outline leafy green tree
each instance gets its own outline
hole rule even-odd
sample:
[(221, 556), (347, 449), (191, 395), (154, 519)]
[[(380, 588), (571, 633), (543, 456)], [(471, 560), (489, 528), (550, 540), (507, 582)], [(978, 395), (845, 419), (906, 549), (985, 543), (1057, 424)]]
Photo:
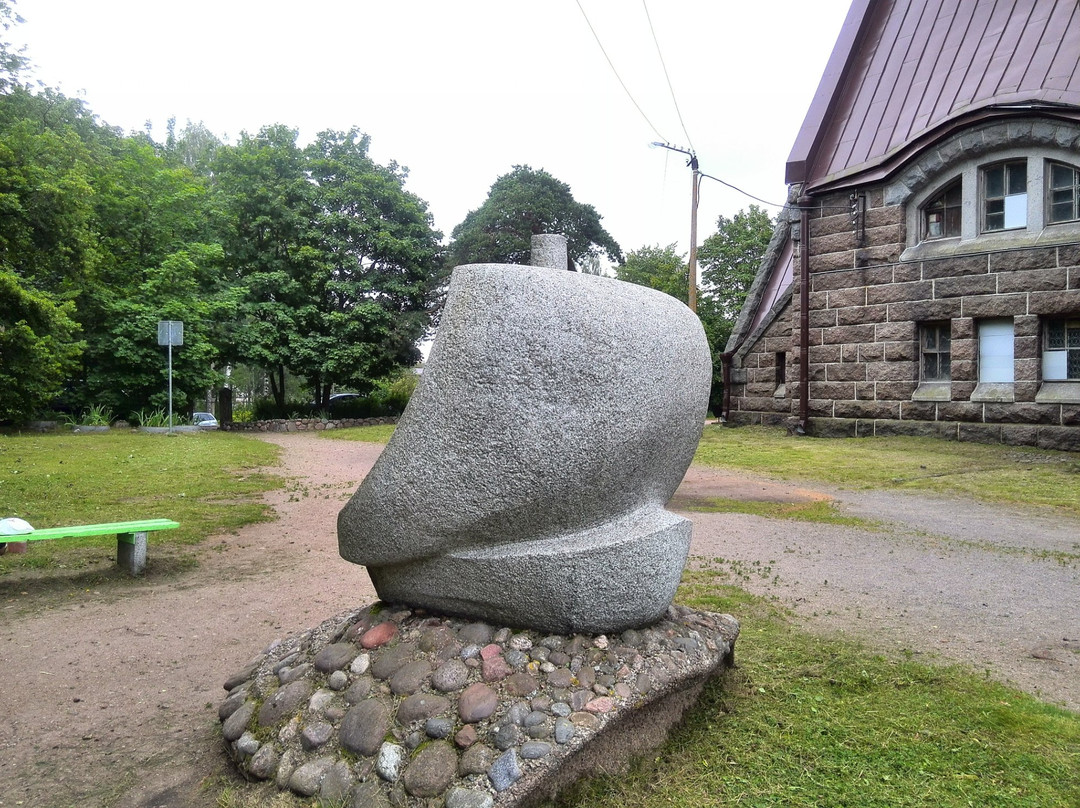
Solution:
[[(0, 130), (0, 264), (15, 273), (30, 287), (58, 294), (76, 294), (84, 285), (84, 278), (93, 264), (92, 213), (92, 172), (88, 164), (88, 154), (77, 134), (70, 131), (54, 132), (28, 119), (15, 119)], [(12, 96), (1, 96), (0, 106), (9, 106), (13, 101)]]
[[(0, 40), (0, 93), (6, 92), (12, 85), (18, 83), (19, 75), (28, 65), (27, 61), (21, 52), (14, 51), (11, 44), (5, 40)], [(15, 24), (23, 21), (15, 12), (12, 3), (7, 0), (0, 0), (0, 30), (7, 31)]]
[(569, 260), (575, 264), (588, 263), (590, 258), (604, 255), (615, 264), (623, 261), (622, 249), (601, 225), (601, 217), (592, 205), (576, 202), (569, 186), (545, 171), (518, 165), (510, 173), (500, 176), (491, 187), (487, 198), (481, 207), (468, 213), (464, 220), (453, 229), (450, 250), (451, 266), (470, 263), (529, 263), (532, 235), (547, 233), (563, 234), (567, 239)]
[(58, 303), (45, 293), (25, 288), (16, 273), (0, 268), (0, 422), (16, 422), (28, 420), (56, 397), (74, 369), (82, 346), (75, 338), (78, 325), (71, 319), (74, 307), (71, 302)]
[(317, 211), (313, 186), (307, 175), (303, 152), (296, 142), (298, 132), (282, 124), (263, 128), (254, 136), (244, 133), (236, 145), (219, 148), (213, 164), (214, 186), (223, 218), (222, 241), (231, 282), (244, 288), (236, 329), (230, 342), (230, 359), (248, 362), (268, 370), (274, 400), (282, 410), (285, 405), (285, 372), (292, 362), (291, 344), (313, 315), (312, 279), (323, 267), (322, 254), (316, 245), (314, 223)]
[(717, 231), (706, 239), (698, 252), (701, 281), (701, 297), (711, 298), (714, 312), (734, 325), (772, 235), (774, 222), (767, 212), (759, 206), (751, 204), (748, 210), (741, 210), (730, 219), (721, 215), (717, 221)]
[(354, 128), (346, 132), (324, 131), (306, 151), (309, 174), (315, 185), (319, 214), (314, 227), (323, 256), (323, 274), (317, 279), (318, 301), (313, 324), (294, 342), (294, 370), (306, 376), (319, 404), (326, 405), (334, 385), (345, 385), (366, 393), (374, 380), (401, 366), (410, 366), (420, 358), (417, 344), (427, 330), (441, 275), (441, 234), (435, 231), (425, 202), (403, 189), (407, 171), (394, 163), (381, 167), (368, 156), (370, 138)]
[(698, 304), (698, 313), (708, 338), (713, 357), (714, 370), (710, 404), (714, 413), (721, 412), (723, 388), (721, 356), (771, 238), (775, 223), (765, 210), (755, 205), (750, 205), (749, 210), (738, 211), (731, 219), (721, 215), (717, 221), (717, 232), (707, 238), (698, 252), (701, 280)]
[(621, 280), (649, 287), (666, 293), (686, 303), (688, 296), (688, 268), (685, 259), (676, 252), (676, 244), (672, 243), (663, 248), (658, 245), (639, 248), (627, 254), (625, 262), (615, 267), (616, 277)]
[(236, 283), (244, 288), (235, 343), (235, 358), (271, 371), (271, 389), (277, 407), (284, 409), (286, 371), (305, 376), (319, 403), (326, 403), (334, 385), (348, 385), (362, 391), (398, 365), (411, 364), (419, 357), (415, 345), (428, 327), (440, 266), (440, 234), (433, 230), (426, 204), (404, 190), (406, 172), (395, 164), (379, 167), (367, 154), (369, 139), (358, 132), (324, 132), (304, 151), (296, 145), (296, 131), (276, 125), (252, 137), (244, 135), (235, 147), (221, 147), (214, 163), (214, 180), (225, 216), (224, 242), (226, 259)]
[(148, 269), (134, 294), (118, 296), (108, 302), (107, 316), (111, 326), (97, 338), (86, 382), (96, 404), (109, 406), (114, 412), (125, 414), (147, 408), (156, 409), (166, 406), (168, 394), (167, 349), (157, 344), (157, 323), (162, 320), (175, 320), (184, 322), (184, 344), (173, 349), (173, 400), (175, 409), (197, 409), (196, 404), (204, 400), (206, 391), (221, 384), (219, 352), (215, 342), (216, 324), (236, 308), (230, 291), (214, 294), (207, 293), (207, 276), (217, 277), (223, 256), (218, 245), (191, 245), (185, 249), (166, 257), (159, 266)]
[(216, 151), (223, 145), (221, 139), (207, 128), (203, 122), (193, 123), (189, 120), (183, 129), (177, 135), (175, 118), (169, 118), (167, 125), (167, 134), (163, 150), (165, 156), (174, 162), (187, 168), (200, 176), (208, 176)]

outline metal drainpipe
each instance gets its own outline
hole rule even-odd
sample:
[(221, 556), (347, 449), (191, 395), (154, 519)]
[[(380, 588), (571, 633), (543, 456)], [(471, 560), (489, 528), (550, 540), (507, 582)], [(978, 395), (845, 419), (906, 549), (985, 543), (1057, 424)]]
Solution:
[(721, 354), (722, 369), (723, 399), (722, 417), (725, 422), (729, 421), (730, 411), (730, 392), (731, 374), (730, 361), (734, 352), (725, 352)]
[(797, 430), (800, 434), (808, 434), (809, 392), (809, 273), (810, 227), (809, 206), (813, 201), (811, 197), (802, 194), (798, 201), (800, 212), (800, 348), (799, 419)]

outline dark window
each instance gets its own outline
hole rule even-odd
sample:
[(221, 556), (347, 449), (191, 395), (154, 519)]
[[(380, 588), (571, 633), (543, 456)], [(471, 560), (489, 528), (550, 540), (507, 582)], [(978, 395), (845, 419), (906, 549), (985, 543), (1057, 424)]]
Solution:
[(982, 169), (984, 207), (983, 228), (984, 232), (1012, 229), (1025, 227), (1027, 223), (1027, 196), (1026, 161), (1015, 161), (995, 165)]
[(946, 323), (928, 323), (921, 326), (921, 344), (920, 348), (921, 362), (921, 378), (922, 382), (949, 381), (951, 377), (951, 364), (950, 360), (951, 344), (950, 324)]
[(1080, 381), (1080, 319), (1050, 319), (1045, 322), (1044, 329), (1043, 364), (1043, 381)]
[(961, 181), (957, 180), (928, 202), (923, 209), (924, 238), (931, 239), (957, 237), (961, 236), (962, 190)]
[(1056, 163), (1050, 163), (1049, 168), (1048, 209), (1049, 207), (1048, 222), (1053, 223), (1065, 222), (1080, 219), (1080, 171), (1072, 166)]
[(786, 354), (783, 352), (777, 352), (775, 355), (775, 384), (778, 388), (786, 383)]

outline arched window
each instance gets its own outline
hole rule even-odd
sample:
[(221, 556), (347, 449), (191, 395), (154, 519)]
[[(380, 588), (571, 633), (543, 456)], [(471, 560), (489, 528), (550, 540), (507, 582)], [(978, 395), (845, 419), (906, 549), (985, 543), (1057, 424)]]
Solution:
[(930, 199), (923, 207), (923, 238), (928, 239), (935, 239), (957, 237), (961, 236), (962, 206), (962, 184), (958, 178), (937, 195)]
[(1048, 223), (1056, 223), (1080, 220), (1080, 170), (1073, 166), (1060, 163), (1053, 162), (1049, 164), (1048, 189)]

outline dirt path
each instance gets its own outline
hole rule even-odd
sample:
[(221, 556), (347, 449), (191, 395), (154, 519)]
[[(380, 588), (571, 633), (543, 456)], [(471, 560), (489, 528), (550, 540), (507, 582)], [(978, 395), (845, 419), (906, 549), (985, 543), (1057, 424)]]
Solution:
[[(212, 808), (221, 783), (212, 778), (227, 769), (215, 720), (224, 678), (275, 639), (314, 626), (328, 616), (371, 601), (375, 595), (363, 570), (340, 561), (336, 551), (335, 515), (377, 457), (380, 446), (281, 433), (264, 437), (283, 447), (283, 474), (293, 481), (267, 498), (281, 518), (207, 541), (194, 571), (154, 575), (152, 547), (150, 572), (136, 584), (119, 578), (97, 589), (82, 589), (81, 579), (0, 581), (0, 746), (0, 807)], [(724, 558), (729, 570), (746, 571), (745, 588), (776, 595), (813, 623), (863, 637), (878, 645), (963, 661), (1055, 701), (1080, 710), (1080, 570), (1056, 562), (1053, 551), (1077, 553), (1080, 525), (952, 500), (807, 489), (693, 467), (680, 490), (679, 499), (722, 497), (785, 501), (833, 496), (850, 512), (885, 523), (874, 530), (772, 520), (736, 514), (693, 513), (695, 556)]]

